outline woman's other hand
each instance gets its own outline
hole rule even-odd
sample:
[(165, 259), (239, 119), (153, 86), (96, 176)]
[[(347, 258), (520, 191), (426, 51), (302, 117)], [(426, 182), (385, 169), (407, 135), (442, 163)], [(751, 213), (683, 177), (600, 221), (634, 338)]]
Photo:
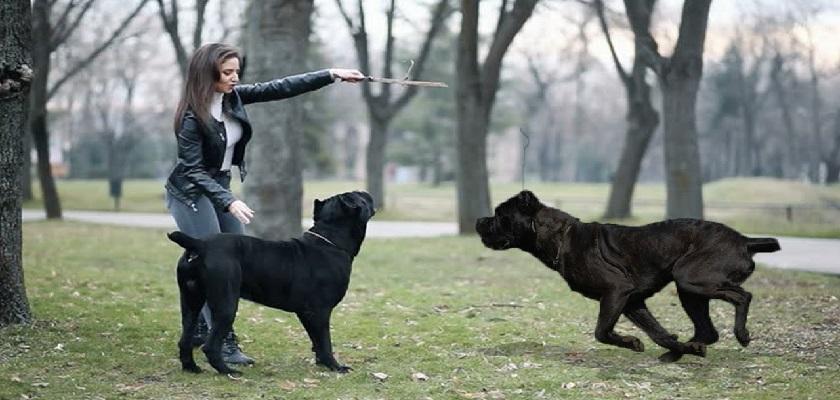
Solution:
[(360, 82), (366, 80), (366, 76), (359, 71), (355, 69), (342, 69), (334, 68), (329, 70), (334, 80), (337, 79), (348, 82)]
[(228, 206), (228, 211), (243, 224), (249, 224), (254, 215), (254, 211), (247, 206), (242, 200), (236, 200)]

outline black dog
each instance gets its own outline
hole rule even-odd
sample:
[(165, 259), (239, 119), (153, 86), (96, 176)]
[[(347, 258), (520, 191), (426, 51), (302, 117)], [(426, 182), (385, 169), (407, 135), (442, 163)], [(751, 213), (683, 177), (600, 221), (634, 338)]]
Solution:
[(177, 278), (180, 291), (183, 332), (179, 342), (180, 358), (183, 369), (192, 372), (202, 372), (193, 359), (192, 340), (201, 306), (206, 302), (211, 312), (212, 328), (203, 350), (210, 364), (220, 373), (236, 373), (222, 361), (221, 350), (222, 340), (230, 331), (236, 314), (240, 297), (270, 307), (296, 313), (311, 340), (317, 363), (342, 373), (348, 372), (351, 368), (338, 363), (333, 355), (329, 324), (332, 310), (343, 299), (348, 287), (353, 259), (358, 253), (366, 233), (367, 222), (375, 214), (372, 196), (363, 192), (349, 192), (314, 202), (314, 226), (300, 238), (278, 242), (263, 240), (243, 235), (229, 234), (218, 234), (201, 241), (179, 232), (168, 234), (170, 239), (187, 250), (177, 269)]
[[(477, 219), (476, 228), (485, 246), (497, 250), (519, 248), (535, 256), (550, 268), (560, 273), (573, 291), (601, 302), (595, 334), (597, 341), (642, 352), (645, 348), (637, 337), (618, 335), (613, 329), (621, 314), (643, 330), (657, 344), (670, 350), (659, 358), (667, 362), (677, 361), (683, 354), (705, 356), (706, 345), (714, 343), (720, 338), (709, 316), (709, 299), (721, 299), (736, 306), (734, 334), (742, 346), (747, 346), (750, 337), (745, 325), (752, 295), (740, 286), (754, 271), (753, 255), (758, 252), (773, 252), (781, 249), (774, 238), (748, 238), (723, 224), (691, 219), (675, 219), (637, 227), (595, 223), (584, 223), (560, 210), (545, 206), (530, 191), (524, 191), (496, 207), (494, 217)], [(680, 342), (657, 322), (645, 305), (645, 300), (662, 289), (671, 281), (675, 282), (681, 303), (694, 325), (694, 336), (686, 343)]]

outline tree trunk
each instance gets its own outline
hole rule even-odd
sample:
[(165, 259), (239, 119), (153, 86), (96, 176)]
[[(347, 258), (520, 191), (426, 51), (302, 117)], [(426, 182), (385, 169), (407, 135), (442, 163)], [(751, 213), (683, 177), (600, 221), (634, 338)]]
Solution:
[[(0, 53), (0, 78), (3, 82), (0, 92), (0, 327), (20, 323), (28, 323), (32, 318), (25, 290), (22, 263), (22, 222), (21, 213), (22, 193), (21, 182), (24, 153), (23, 139), (26, 133), (27, 116), (26, 112), (30, 83), (32, 79), (30, 51), (31, 41), (31, 0), (14, 0), (0, 2)], [(7, 88), (6, 84), (18, 86)]]
[(697, 140), (695, 108), (697, 91), (702, 70), (701, 53), (695, 58), (674, 63), (672, 71), (663, 81), (664, 146), (667, 193), (667, 218), (703, 218), (703, 206), (699, 151)]
[(785, 146), (787, 159), (787, 165), (792, 171), (786, 171), (785, 176), (790, 177), (798, 177), (801, 168), (800, 157), (800, 144), (796, 137), (796, 130), (794, 122), (792, 108), (788, 100), (788, 94), (785, 88), (782, 76), (784, 60), (779, 53), (773, 59), (770, 75), (771, 81), (771, 88), (781, 112), (781, 117), (786, 133), (787, 146)]
[(711, 0), (685, 1), (683, 7), (679, 35), (673, 56), (660, 75), (660, 80), (663, 90), (664, 134), (664, 151), (667, 192), (667, 218), (703, 218), (703, 204), (700, 159), (696, 125), (696, 99), (703, 68), (703, 53)]
[(62, 217), (61, 207), (50, 165), (49, 154), (49, 134), (47, 120), (47, 105), (48, 99), (47, 84), (49, 80), (50, 62), (50, 39), (52, 32), (49, 23), (50, 5), (43, 1), (37, 1), (33, 4), (32, 15), (32, 34), (33, 44), (32, 53), (35, 76), (32, 88), (30, 108), (30, 130), (37, 154), (37, 171), (41, 187), (41, 192), (47, 219), (58, 219)]
[[(254, 131), (254, 135), (249, 147), (251, 153), (247, 156), (249, 176), (244, 185), (245, 202), (256, 212), (255, 218), (249, 226), (251, 232), (259, 237), (272, 240), (281, 240), (300, 235), (301, 231), (302, 212), (301, 205), (303, 194), (301, 153), (303, 130), (302, 124), (303, 112), (301, 99), (288, 99), (278, 103), (274, 102), (257, 104), (248, 107)], [(249, 4), (247, 33), (248, 75), (255, 81), (264, 81), (301, 72), (305, 69), (305, 57), (309, 44), (313, 0), (286, 0), (254, 1)]]
[(471, 233), (475, 231), (475, 223), (478, 218), (487, 216), (492, 214), (486, 158), (486, 138), (488, 121), (484, 118), (485, 112), (475, 98), (464, 98), (459, 93), (458, 102), (457, 168), (458, 213), (459, 233)]
[[(34, 197), (32, 185), (31, 162), (30, 156), (31, 152), (32, 136), (30, 130), (26, 129), (24, 133), (23, 142), (23, 164), (21, 184), (22, 188), (22, 197), (24, 201), (32, 200)], [(29, 115), (28, 109), (29, 105), (27, 102), (25, 115)], [(26, 127), (30, 126), (30, 123), (27, 118)]]
[(477, 0), (461, 0), (462, 19), (458, 42), (458, 51), (456, 63), (456, 70), (458, 77), (456, 96), (458, 125), (457, 140), (457, 178), (459, 221), (459, 230), (461, 234), (474, 233), (476, 219), (491, 214), (488, 175), (486, 163), (486, 139), (492, 110), (499, 83), (502, 60), (514, 38), (531, 15), (536, 4), (536, 0), (516, 0), (511, 10), (504, 9), (508, 1), (503, 2), (498, 24), (484, 62), (480, 67), (478, 61), (478, 32), (479, 6)]
[[(642, 162), (651, 138), (659, 123), (659, 116), (651, 103), (649, 86), (644, 80), (644, 71), (640, 76), (632, 79), (628, 87), (628, 103), (627, 130), (619, 161), (614, 175), (607, 206), (604, 218), (628, 218), (632, 216), (632, 199)], [(644, 67), (640, 66), (643, 72)]]
[(369, 113), (370, 135), (367, 149), (366, 164), (367, 190), (373, 199), (377, 209), (385, 209), (384, 178), (385, 152), (387, 144), (387, 130), (391, 120), (378, 118), (371, 112)]
[[(635, 43), (633, 67), (630, 76), (626, 73), (617, 55), (610, 35), (602, 1), (598, 0), (594, 4), (604, 34), (610, 49), (616, 70), (625, 87), (628, 107), (627, 116), (627, 129), (621, 155), (614, 175), (604, 218), (631, 218), (632, 197), (642, 162), (650, 140), (659, 123), (659, 115), (652, 105), (649, 86), (646, 81), (647, 68), (642, 54), (646, 49), (638, 39)], [(650, 20), (654, 5), (652, 0), (636, 12), (628, 12), (628, 17), (637, 33), (649, 31)]]
[(810, 112), (811, 130), (810, 147), (808, 163), (808, 175), (811, 181), (815, 183), (819, 182), (819, 167), (823, 151), (822, 146), (822, 100), (820, 90), (819, 74), (816, 69), (814, 51), (812, 47), (809, 52), (809, 60), (811, 107)]
[[(49, 137), (46, 114), (46, 102), (33, 101), (31, 111), (31, 133), (35, 144), (37, 156), (37, 171), (40, 183), (44, 207), (47, 219), (62, 219), (62, 212), (60, 202), (56, 187), (55, 180), (52, 174), (49, 156)], [(36, 76), (33, 89), (35, 89), (40, 86)], [(37, 90), (33, 90), (33, 98), (35, 98)]]

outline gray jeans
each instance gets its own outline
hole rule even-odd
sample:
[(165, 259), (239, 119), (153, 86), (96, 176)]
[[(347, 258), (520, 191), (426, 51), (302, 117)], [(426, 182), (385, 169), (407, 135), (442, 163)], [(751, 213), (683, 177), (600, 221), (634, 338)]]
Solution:
[[(175, 221), (179, 231), (196, 238), (204, 238), (217, 233), (233, 233), (240, 234), (244, 233), (244, 225), (230, 213), (215, 207), (206, 195), (199, 197), (195, 203), (197, 211), (171, 196), (167, 192), (165, 196), (166, 206)], [(202, 314), (209, 327), (213, 328), (209, 310), (206, 303), (202, 309)]]

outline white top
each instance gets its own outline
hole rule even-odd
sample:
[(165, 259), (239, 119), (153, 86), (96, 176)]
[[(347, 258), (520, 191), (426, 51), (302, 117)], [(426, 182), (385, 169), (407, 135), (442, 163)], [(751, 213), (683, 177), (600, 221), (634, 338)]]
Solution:
[(234, 147), (240, 139), (242, 135), (242, 128), (240, 122), (222, 113), (222, 105), (223, 93), (215, 92), (210, 107), (210, 113), (213, 118), (224, 123), (226, 134), (226, 148), (221, 170), (230, 170), (231, 166)]

